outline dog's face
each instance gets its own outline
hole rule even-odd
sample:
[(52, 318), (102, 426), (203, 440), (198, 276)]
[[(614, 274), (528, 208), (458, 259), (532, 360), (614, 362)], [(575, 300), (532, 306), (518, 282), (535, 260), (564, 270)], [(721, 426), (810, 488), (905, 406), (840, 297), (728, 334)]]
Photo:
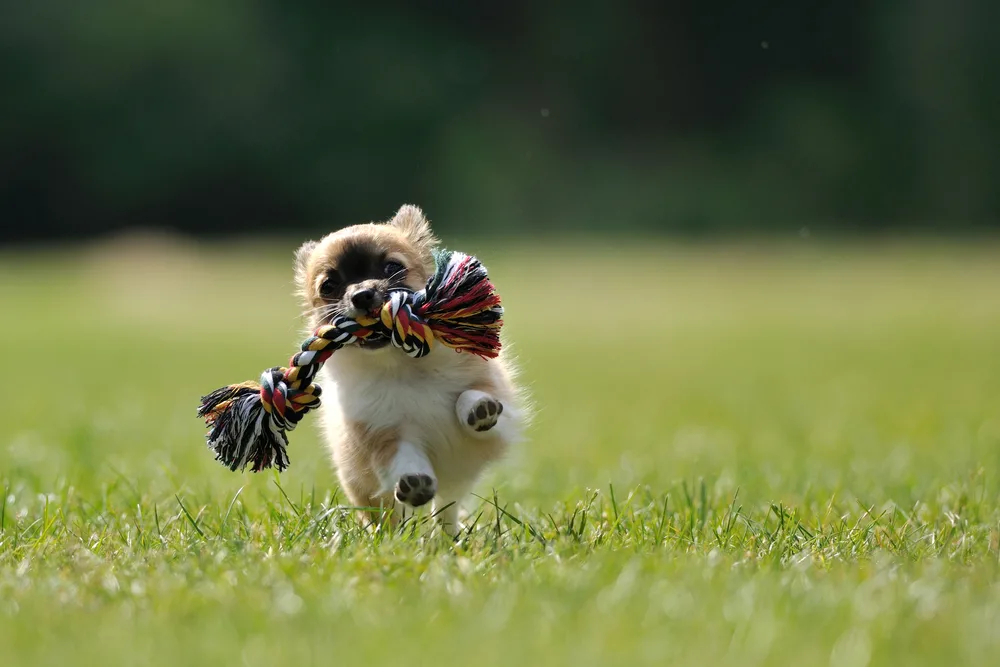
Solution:
[[(405, 204), (389, 222), (355, 225), (330, 234), (319, 241), (306, 242), (296, 253), (296, 280), (311, 328), (328, 323), (338, 314), (353, 318), (377, 312), (385, 302), (387, 292), (394, 287), (406, 287), (413, 290), (422, 289), (435, 268), (432, 253), (437, 242), (421, 209)], [(370, 341), (362, 346), (370, 349), (383, 347), (388, 341)]]

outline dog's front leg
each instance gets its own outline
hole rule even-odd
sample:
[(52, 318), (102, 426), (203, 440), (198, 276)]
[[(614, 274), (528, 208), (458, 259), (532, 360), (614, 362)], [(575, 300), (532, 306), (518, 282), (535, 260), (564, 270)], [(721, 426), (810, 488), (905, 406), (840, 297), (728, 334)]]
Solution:
[(504, 410), (504, 405), (500, 400), (485, 392), (478, 390), (467, 390), (460, 395), (456, 403), (456, 414), (461, 425), (469, 434), (478, 437), (485, 437), (496, 427)]
[(398, 519), (404, 519), (412, 513), (412, 509), (426, 504), (432, 500), (437, 492), (438, 482), (431, 464), (422, 448), (410, 442), (403, 440), (398, 443), (395, 453), (379, 475), (383, 488), (386, 493), (391, 489), (394, 500), (403, 506), (398, 508)]

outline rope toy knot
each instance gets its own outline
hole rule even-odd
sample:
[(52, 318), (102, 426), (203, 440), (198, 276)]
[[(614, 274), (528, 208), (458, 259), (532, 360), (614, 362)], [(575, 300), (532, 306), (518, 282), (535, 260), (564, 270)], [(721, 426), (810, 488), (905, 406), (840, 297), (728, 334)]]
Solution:
[(379, 311), (369, 316), (353, 319), (341, 316), (317, 328), (290, 360), (288, 367), (274, 367), (263, 371), (259, 381), (228, 385), (203, 396), (198, 414), (210, 429), (206, 438), (217, 459), (233, 471), (243, 470), (249, 465), (254, 473), (273, 466), (281, 471), (288, 467), (287, 436), (308, 412), (320, 406), (322, 389), (313, 381), (327, 360), (340, 348), (366, 340), (386, 340), (412, 358), (425, 357), (439, 344), (459, 352), (471, 353), (484, 358), (495, 358), (499, 353), (503, 310), (500, 299), (480, 260), (460, 252), (439, 251), (435, 258), (437, 269), (423, 290), (393, 289)]

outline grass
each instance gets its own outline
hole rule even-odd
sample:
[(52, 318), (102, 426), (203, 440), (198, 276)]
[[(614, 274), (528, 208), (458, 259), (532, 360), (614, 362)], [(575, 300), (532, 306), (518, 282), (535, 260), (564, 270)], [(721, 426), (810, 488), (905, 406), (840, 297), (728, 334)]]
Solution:
[(4, 665), (400, 664), (805, 665), (990, 664), (1000, 643), (1000, 247), (916, 244), (867, 248), (803, 244), (796, 246), (510, 246), (455, 244), (484, 257), (501, 289), (508, 311), (508, 327), (539, 411), (529, 442), (481, 484), (470, 507), (476, 522), (455, 545), (432, 534), (425, 520), (409, 524), (397, 535), (368, 536), (351, 521), (310, 422), (295, 432), (286, 474), (235, 475), (212, 460), (193, 412), (201, 392), (249, 377), (289, 356), (300, 336), (289, 284), (289, 247), (210, 248), (138, 243), (0, 257), (1, 351), (5, 380), (0, 412), (0, 661)]

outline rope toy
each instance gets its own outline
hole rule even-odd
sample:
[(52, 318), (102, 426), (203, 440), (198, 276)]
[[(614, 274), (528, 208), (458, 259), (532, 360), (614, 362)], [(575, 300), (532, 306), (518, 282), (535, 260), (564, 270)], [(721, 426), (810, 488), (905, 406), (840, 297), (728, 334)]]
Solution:
[(287, 435), (308, 412), (320, 406), (321, 387), (312, 382), (326, 361), (340, 348), (364, 340), (388, 340), (412, 358), (420, 358), (430, 353), (438, 342), (458, 352), (468, 352), (484, 358), (495, 358), (499, 353), (503, 308), (485, 269), (478, 259), (459, 252), (439, 251), (435, 257), (437, 268), (423, 290), (415, 292), (405, 288), (392, 288), (377, 315), (354, 319), (338, 316), (331, 323), (317, 328), (291, 359), (288, 367), (274, 367), (264, 371), (259, 382), (247, 382), (222, 387), (203, 397), (197, 413), (210, 429), (206, 436), (208, 447), (215, 452), (216, 458), (233, 471), (244, 470), (249, 464), (255, 473), (274, 465), (280, 472), (289, 466)]

